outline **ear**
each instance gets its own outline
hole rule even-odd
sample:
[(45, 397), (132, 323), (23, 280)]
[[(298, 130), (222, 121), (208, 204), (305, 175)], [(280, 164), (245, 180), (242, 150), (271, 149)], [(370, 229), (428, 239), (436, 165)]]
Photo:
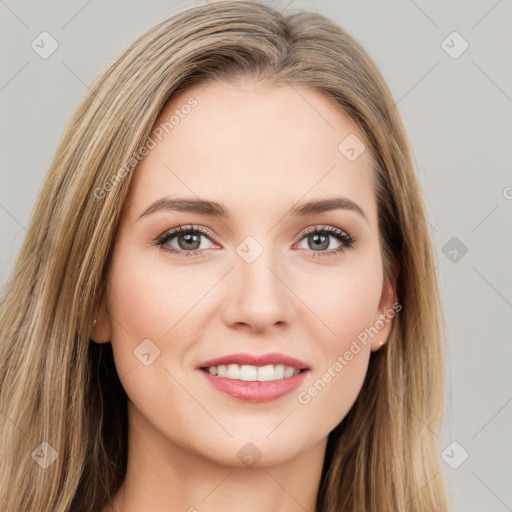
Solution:
[(112, 332), (111, 327), (110, 316), (108, 312), (106, 298), (106, 293), (104, 293), (100, 302), (96, 315), (96, 321), (93, 326), (92, 331), (90, 338), (96, 343), (106, 343), (110, 341), (112, 336), (111, 335)]
[(399, 256), (395, 256), (393, 263), (393, 276), (390, 278), (386, 276), (383, 283), (382, 292), (377, 314), (375, 315), (373, 326), (377, 332), (372, 338), (370, 345), (372, 352), (379, 350), (387, 341), (393, 324), (393, 319), (402, 308), (402, 306), (396, 302), (396, 286), (399, 270)]

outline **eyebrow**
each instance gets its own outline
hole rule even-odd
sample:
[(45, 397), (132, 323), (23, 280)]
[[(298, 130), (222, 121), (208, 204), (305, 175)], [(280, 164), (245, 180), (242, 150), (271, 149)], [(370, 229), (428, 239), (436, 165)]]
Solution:
[[(146, 216), (157, 211), (166, 210), (194, 213), (222, 218), (228, 218), (234, 216), (232, 212), (226, 207), (220, 203), (213, 201), (202, 199), (174, 198), (166, 196), (150, 204), (142, 213), (139, 218)], [(368, 220), (362, 208), (353, 201), (345, 197), (333, 197), (304, 202), (293, 206), (290, 210), (290, 214), (296, 217), (300, 217), (317, 214), (333, 210), (340, 209), (354, 211), (366, 220)]]

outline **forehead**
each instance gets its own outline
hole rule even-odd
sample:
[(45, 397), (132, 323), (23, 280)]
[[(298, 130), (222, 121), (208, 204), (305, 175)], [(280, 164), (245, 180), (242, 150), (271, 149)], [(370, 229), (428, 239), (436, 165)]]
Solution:
[(141, 212), (148, 203), (166, 195), (208, 198), (226, 204), (234, 212), (247, 212), (248, 203), (258, 206), (259, 214), (278, 205), (289, 208), (298, 201), (343, 195), (358, 203), (363, 203), (370, 218), (376, 218), (376, 205), (370, 178), (371, 174), (369, 149), (364, 149), (364, 137), (351, 119), (319, 92), (303, 86), (293, 85), (270, 86), (250, 83), (226, 83), (221, 81), (197, 85), (174, 95), (161, 112), (154, 125), (151, 133), (152, 147), (136, 168), (130, 191), (130, 203), (134, 215)]

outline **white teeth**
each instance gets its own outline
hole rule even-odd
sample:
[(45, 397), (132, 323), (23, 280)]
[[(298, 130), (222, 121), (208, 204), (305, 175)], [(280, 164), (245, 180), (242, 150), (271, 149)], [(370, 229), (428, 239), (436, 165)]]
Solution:
[(257, 380), (260, 381), (268, 381), (273, 380), (278, 378), (275, 375), (274, 366), (272, 365), (265, 365), (267, 366), (262, 366), (258, 368)]
[(284, 368), (284, 378), (288, 378), (294, 375), (295, 370), (293, 367), (287, 366), (285, 367)]
[(227, 364), (227, 369), (224, 376), (231, 379), (240, 379), (240, 367), (236, 364), (229, 364), (228, 366)]
[[(240, 368), (240, 373), (239, 378), (240, 380), (249, 381), (255, 381), (257, 380), (257, 376), (258, 368), (254, 366), (246, 365), (242, 365), (238, 368)], [(237, 365), (229, 365), (232, 366), (239, 366)], [(225, 376), (229, 377), (228, 375)]]
[(274, 378), (277, 379), (283, 379), (284, 377), (285, 366), (281, 364), (277, 365), (275, 365), (274, 371), (275, 373)]
[(210, 367), (206, 370), (212, 375), (231, 379), (247, 381), (264, 381), (279, 380), (285, 378), (289, 378), (301, 372), (300, 371), (290, 366), (286, 366), (281, 364), (275, 365), (256, 366), (248, 365), (229, 364)]

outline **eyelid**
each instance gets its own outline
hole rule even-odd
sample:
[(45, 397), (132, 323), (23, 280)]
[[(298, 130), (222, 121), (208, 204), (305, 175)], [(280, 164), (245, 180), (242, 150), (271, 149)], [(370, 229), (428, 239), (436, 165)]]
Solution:
[(319, 231), (323, 231), (332, 232), (333, 230), (338, 233), (340, 232), (350, 237), (352, 236), (345, 230), (334, 226), (328, 225), (319, 225), (317, 224), (304, 229), (299, 232), (296, 236), (300, 236), (303, 237), (311, 233)]
[(164, 240), (170, 236), (174, 237), (173, 238), (182, 232), (197, 231), (202, 235), (208, 237), (214, 241), (216, 241), (216, 235), (212, 231), (205, 227), (197, 225), (193, 225), (181, 225), (167, 230), (157, 237), (155, 241), (157, 243)]

